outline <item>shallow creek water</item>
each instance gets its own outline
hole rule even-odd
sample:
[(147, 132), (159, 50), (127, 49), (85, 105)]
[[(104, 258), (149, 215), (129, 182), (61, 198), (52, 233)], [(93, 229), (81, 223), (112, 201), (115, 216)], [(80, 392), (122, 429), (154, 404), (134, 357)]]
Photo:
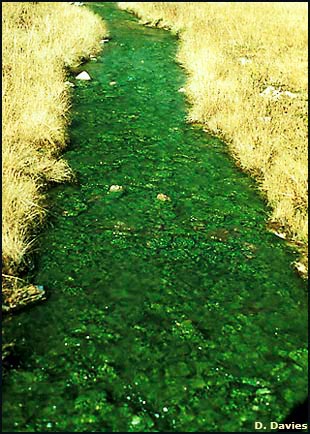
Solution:
[[(304, 399), (307, 392), (307, 309), (305, 284), (293, 271), (294, 252), (281, 240), (266, 231), (267, 210), (251, 179), (236, 168), (223, 143), (186, 122), (185, 96), (177, 91), (185, 82), (184, 72), (175, 61), (177, 39), (167, 31), (140, 26), (137, 19), (110, 3), (93, 3), (91, 8), (106, 20), (112, 38), (97, 60), (82, 66), (93, 77), (91, 82), (77, 82), (74, 90), (70, 142), (65, 157), (77, 175), (77, 183), (54, 187), (49, 194), (50, 224), (41, 236), (34, 283), (47, 287), (50, 295), (47, 301), (13, 317), (6, 326), (7, 335), (17, 343), (11, 367), (3, 379), (3, 432), (175, 432), (254, 432), (254, 421), (281, 421), (296, 403)], [(121, 191), (109, 192), (110, 185), (123, 186)], [(167, 195), (171, 200), (157, 200), (157, 194)]]

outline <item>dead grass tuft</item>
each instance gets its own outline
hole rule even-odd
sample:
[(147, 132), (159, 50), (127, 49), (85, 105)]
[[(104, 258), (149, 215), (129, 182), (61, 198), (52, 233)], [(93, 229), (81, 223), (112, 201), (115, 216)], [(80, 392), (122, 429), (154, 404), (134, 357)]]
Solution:
[(65, 160), (60, 158), (60, 152), (65, 146), (67, 137), (68, 111), (70, 104), (68, 88), (65, 84), (66, 78), (66, 67), (78, 65), (80, 59), (100, 50), (99, 40), (107, 33), (102, 20), (87, 9), (73, 6), (66, 2), (2, 2), (3, 12), (2, 18), (3, 32), (2, 100), (3, 154), (2, 221), (3, 239), (2, 243), (3, 273), (10, 275), (18, 273), (26, 255), (33, 244), (33, 228), (41, 223), (45, 215), (43, 189), (49, 181), (62, 182), (71, 178), (72, 172)]

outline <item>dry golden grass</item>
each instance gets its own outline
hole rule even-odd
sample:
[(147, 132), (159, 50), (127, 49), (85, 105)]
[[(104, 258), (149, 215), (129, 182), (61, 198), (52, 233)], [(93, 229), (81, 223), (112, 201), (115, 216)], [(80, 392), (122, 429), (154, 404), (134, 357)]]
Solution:
[(191, 122), (203, 123), (208, 130), (226, 140), (239, 165), (255, 177), (273, 210), (270, 220), (289, 239), (306, 247), (307, 239), (307, 114), (307, 46), (308, 42), (307, 21), (307, 2), (301, 2), (132, 2), (120, 2), (119, 6), (135, 12), (145, 22), (169, 28), (178, 34), (180, 39), (178, 59), (189, 73), (186, 90), (191, 107), (188, 117)]
[(42, 189), (49, 181), (60, 182), (69, 179), (72, 175), (67, 163), (58, 156), (66, 143), (67, 114), (70, 105), (68, 89), (66, 85), (66, 67), (75, 66), (79, 60), (100, 49), (99, 41), (107, 32), (101, 19), (85, 8), (75, 7), (66, 2), (3, 2), (3, 38), (3, 98), (2, 102), (3, 116), (2, 124), (3, 130), (3, 172), (2, 205), (3, 215), (2, 219), (3, 237), (3, 272), (7, 274), (16, 274), (24, 261), (25, 255), (33, 243), (33, 229), (44, 218), (43, 197)]

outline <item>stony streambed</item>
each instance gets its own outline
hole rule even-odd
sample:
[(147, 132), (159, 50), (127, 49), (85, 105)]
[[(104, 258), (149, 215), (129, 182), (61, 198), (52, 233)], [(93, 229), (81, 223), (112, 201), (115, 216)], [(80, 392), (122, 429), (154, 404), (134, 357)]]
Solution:
[(117, 9), (114, 3), (93, 3), (91, 8), (106, 19), (112, 37), (101, 57), (83, 66), (93, 80), (75, 83), (70, 144), (65, 156), (78, 177), (75, 184), (58, 186), (49, 192), (50, 224), (41, 237), (33, 283), (47, 287), (50, 295), (47, 301), (13, 317), (6, 326), (8, 338), (17, 342), (3, 385), (3, 432), (254, 432), (254, 421), (281, 421), (307, 393), (307, 309), (305, 284), (293, 271), (294, 252), (281, 240), (266, 231), (267, 211), (252, 181), (236, 168), (223, 143), (186, 123), (186, 106), (184, 95), (177, 91), (184, 85), (185, 76), (175, 61), (177, 41), (169, 32), (142, 27), (133, 16)]

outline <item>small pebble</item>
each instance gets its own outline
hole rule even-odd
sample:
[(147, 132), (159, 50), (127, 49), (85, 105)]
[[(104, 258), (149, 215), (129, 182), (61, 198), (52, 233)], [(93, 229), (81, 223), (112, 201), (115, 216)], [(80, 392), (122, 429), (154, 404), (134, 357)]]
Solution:
[(123, 190), (123, 187), (119, 185), (111, 185), (109, 189), (110, 192), (118, 192)]
[(72, 82), (68, 81), (64, 81), (66, 82), (64, 84), (70, 87), (75, 87), (75, 86)]
[(161, 201), (171, 201), (171, 198), (169, 196), (162, 193), (160, 193), (157, 195), (157, 199)]
[(78, 80), (91, 80), (91, 78), (89, 74), (85, 71), (83, 71), (75, 77)]

